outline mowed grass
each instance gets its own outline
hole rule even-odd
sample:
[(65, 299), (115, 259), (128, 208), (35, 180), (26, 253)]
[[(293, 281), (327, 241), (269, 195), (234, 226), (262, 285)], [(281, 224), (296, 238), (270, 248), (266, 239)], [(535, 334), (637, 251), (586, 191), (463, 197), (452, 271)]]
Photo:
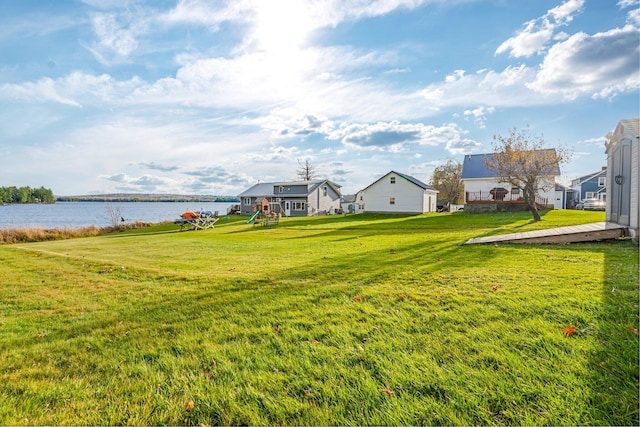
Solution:
[[(638, 247), (629, 240), (556, 246), (463, 245), (468, 238), (605, 220), (602, 212), (550, 211), (536, 224), (528, 213), (472, 215), (463, 213), (408, 216), (365, 215), (283, 219), (278, 227), (254, 227), (237, 217), (221, 220), (212, 230), (180, 232), (171, 224), (95, 237), (0, 246), (0, 425), (554, 425), (638, 425)], [(563, 331), (571, 325), (576, 331), (568, 335)]]

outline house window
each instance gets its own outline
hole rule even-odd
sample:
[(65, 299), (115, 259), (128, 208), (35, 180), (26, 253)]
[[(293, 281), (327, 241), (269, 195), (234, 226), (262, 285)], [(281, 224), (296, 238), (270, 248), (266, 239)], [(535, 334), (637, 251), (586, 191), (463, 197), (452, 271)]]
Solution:
[(586, 199), (595, 198), (595, 193), (593, 192), (586, 192), (585, 197)]
[(245, 205), (251, 205), (251, 198), (249, 197), (245, 197), (243, 203)]
[(390, 179), (390, 184), (395, 184), (396, 182), (396, 178), (395, 176), (391, 176)]
[(511, 194), (515, 196), (518, 196), (520, 193), (520, 188), (516, 187), (512, 187), (514, 188), (511, 188)]
[(391, 197), (389, 201), (390, 205), (395, 205), (395, 197)]
[(604, 187), (606, 184), (606, 177), (599, 177), (598, 180), (598, 186), (600, 187)]
[(298, 211), (302, 211), (306, 209), (305, 206), (305, 202), (293, 202), (293, 210)]
[(283, 186), (279, 186), (279, 193), (283, 193), (284, 192), (284, 188)]
[(324, 186), (323, 189), (323, 196), (327, 196), (328, 190), (326, 186)]
[(363, 201), (363, 195), (360, 195), (359, 198), (360, 201)]

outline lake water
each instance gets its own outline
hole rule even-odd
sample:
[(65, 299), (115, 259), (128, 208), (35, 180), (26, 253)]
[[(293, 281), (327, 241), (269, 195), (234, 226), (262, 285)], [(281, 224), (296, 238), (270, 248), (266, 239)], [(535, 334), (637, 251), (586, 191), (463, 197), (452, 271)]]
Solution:
[(155, 223), (175, 220), (184, 212), (189, 210), (197, 212), (202, 209), (206, 211), (218, 211), (221, 216), (227, 214), (227, 207), (238, 203), (224, 202), (65, 202), (58, 202), (54, 204), (18, 204), (0, 205), (0, 228), (78, 228), (90, 226), (104, 227), (113, 225), (111, 218), (110, 209), (117, 210), (127, 223), (138, 221)]

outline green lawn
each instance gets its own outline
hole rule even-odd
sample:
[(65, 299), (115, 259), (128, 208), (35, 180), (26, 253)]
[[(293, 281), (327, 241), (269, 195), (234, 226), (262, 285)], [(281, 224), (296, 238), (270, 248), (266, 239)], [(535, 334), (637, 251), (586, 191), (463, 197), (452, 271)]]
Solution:
[[(638, 310), (638, 247), (629, 240), (556, 246), (462, 245), (468, 238), (605, 220), (602, 212), (550, 211), (536, 224), (529, 214), (436, 214), (412, 216), (363, 215), (283, 219), (278, 227), (252, 227), (241, 216), (222, 220), (212, 230), (180, 232), (171, 224), (103, 236), (0, 246), (0, 425), (239, 425), (638, 425)], [(577, 329), (567, 336), (564, 331), (569, 325)]]

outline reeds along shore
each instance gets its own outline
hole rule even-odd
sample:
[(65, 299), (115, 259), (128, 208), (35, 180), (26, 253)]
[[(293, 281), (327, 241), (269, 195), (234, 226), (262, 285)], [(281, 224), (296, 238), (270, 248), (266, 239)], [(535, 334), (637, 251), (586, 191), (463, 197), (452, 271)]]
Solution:
[(141, 222), (133, 222), (133, 223), (117, 226), (99, 227), (93, 226), (78, 228), (55, 228), (51, 229), (39, 228), (0, 228), (0, 244), (8, 244), (43, 241), (60, 240), (73, 238), (88, 237), (112, 233), (129, 229), (137, 229), (151, 226), (151, 223)]

